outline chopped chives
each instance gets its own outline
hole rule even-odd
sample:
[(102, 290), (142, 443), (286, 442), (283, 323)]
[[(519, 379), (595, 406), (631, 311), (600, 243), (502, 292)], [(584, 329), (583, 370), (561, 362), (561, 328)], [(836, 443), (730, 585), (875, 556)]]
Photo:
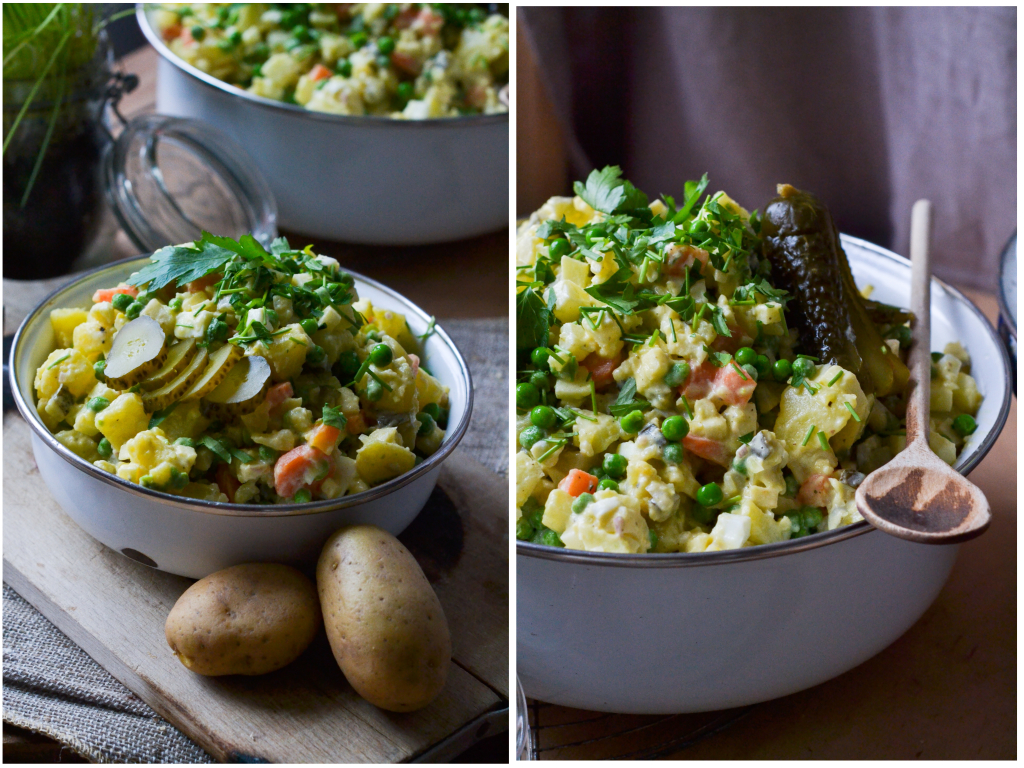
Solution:
[(595, 423), (597, 423), (598, 419), (588, 416), (577, 410), (572, 412), (579, 418)]
[(844, 405), (849, 410), (855, 421), (860, 422), (861, 418), (857, 414), (855, 410), (849, 402), (845, 402)]
[(816, 425), (812, 425), (809, 429), (804, 438), (801, 444), (802, 447), (806, 446), (816, 429)]
[(815, 362), (819, 362), (819, 358), (812, 356), (804, 354), (799, 354), (795, 357), (800, 358), (805, 358), (811, 360)]
[(371, 370), (367, 369), (367, 374), (377, 381), (384, 389), (390, 392), (392, 391), (392, 388), (377, 374)]
[(589, 383), (590, 385), (590, 392), (592, 404), (592, 410), (595, 414), (597, 412), (596, 401), (596, 388), (595, 381), (591, 378)]
[(832, 387), (831, 386), (841, 379), (845, 371), (841, 371), (834, 376), (828, 383), (828, 386)]
[(749, 380), (748, 376), (744, 373), (742, 369), (737, 365), (735, 361), (731, 361), (731, 364), (736, 370), (742, 378), (745, 381)]
[(53, 368), (57, 366), (64, 361), (68, 359), (72, 354), (69, 352), (57, 360), (49, 366), (48, 365), (48, 370)]
[(693, 417), (693, 413), (691, 409), (690, 405), (685, 395), (681, 395), (681, 399), (682, 399), (685, 411), (690, 419), (694, 418)]
[(819, 431), (817, 435), (820, 444), (823, 450), (827, 451), (831, 450), (826, 437), (823, 432)]

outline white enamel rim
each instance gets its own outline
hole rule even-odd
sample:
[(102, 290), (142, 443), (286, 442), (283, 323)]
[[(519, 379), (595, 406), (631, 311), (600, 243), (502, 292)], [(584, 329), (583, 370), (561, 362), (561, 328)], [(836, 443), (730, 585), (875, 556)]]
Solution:
[[(464, 436), (471, 417), (474, 397), (470, 371), (458, 348), (440, 325), (435, 325), (434, 333), (448, 348), (458, 367), (453, 373), (462, 383), (467, 393), (465, 408), (458, 424), (449, 426), (443, 443), (437, 451), (407, 473), (362, 492), (334, 499), (314, 501), (298, 504), (253, 505), (192, 499), (145, 488), (99, 469), (69, 450), (50, 433), (18, 385), (19, 380), (17, 362), (21, 339), (28, 328), (46, 319), (43, 310), (55, 299), (84, 281), (107, 271), (119, 273), (132, 266), (126, 276), (149, 262), (149, 254), (109, 264), (81, 273), (79, 278), (49, 294), (21, 323), (12, 342), (9, 360), (10, 384), (19, 412), (40, 439), (73, 467), (101, 481), (118, 487), (130, 494), (154, 498), (169, 506), (216, 515), (239, 517), (290, 517), (323, 513), (356, 506), (381, 498), (429, 473), (449, 456)], [(393, 290), (372, 279), (342, 268), (355, 279), (356, 288), (362, 282), (386, 294), (395, 301), (395, 306), (387, 308), (414, 315), (426, 326), (431, 317), (416, 305)]]
[[(802, 552), (835, 543), (876, 530), (865, 519), (856, 523), (830, 531), (776, 543), (716, 552), (690, 553), (628, 554), (579, 551), (517, 541), (517, 556), (594, 566), (637, 568), (676, 568), (709, 566), (764, 559)], [(998, 439), (1010, 410), (1012, 390), (1010, 363), (1006, 349), (989, 322), (975, 305), (959, 291), (937, 278), (932, 277), (933, 292), (937, 285), (975, 315), (985, 329), (994, 348), (999, 356), (1002, 372), (1004, 397), (992, 426), (968, 456), (961, 455), (954, 467), (965, 476), (979, 464)], [(883, 248), (863, 240), (842, 234), (841, 239), (844, 246), (854, 246), (907, 267), (909, 281), (909, 260)]]
[(147, 3), (136, 3), (136, 17), (143, 34), (161, 56), (192, 77), (207, 86), (252, 103), (263, 108), (291, 112), (296, 116), (314, 120), (346, 124), (353, 126), (372, 127), (386, 126), (413, 130), (427, 126), (436, 128), (449, 127), (463, 127), (469, 124), (491, 124), (509, 121), (509, 112), (486, 115), (472, 115), (414, 120), (400, 120), (388, 117), (339, 115), (308, 110), (298, 105), (293, 105), (259, 96), (237, 88), (217, 79), (182, 60), (169, 49), (150, 21), (149, 14), (153, 9), (146, 8)]

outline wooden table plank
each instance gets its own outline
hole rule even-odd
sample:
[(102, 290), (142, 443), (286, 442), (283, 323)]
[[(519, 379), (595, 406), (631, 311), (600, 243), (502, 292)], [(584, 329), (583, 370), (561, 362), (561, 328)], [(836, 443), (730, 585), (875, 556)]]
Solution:
[[(149, 569), (99, 544), (65, 516), (43, 488), (31, 452), (28, 426), (15, 414), (4, 417), (4, 578), (12, 587), (120, 681), (219, 760), (255, 756), (275, 762), (391, 762), (414, 757), (489, 710), (503, 706), (507, 689), (507, 564), (494, 553), (502, 544), (493, 535), (508, 523), (503, 480), (457, 452), (448, 463), (459, 467), (442, 473), (442, 486), (457, 489), (464, 482), (484, 483), (486, 491), (475, 495), (473, 509), (458, 509), (464, 536), (461, 554), (446, 557), (454, 563), (443, 573), (424, 545), (425, 562), (453, 628), (455, 657), (448, 683), (438, 700), (419, 712), (400, 715), (379, 710), (357, 696), (339, 671), (323, 633), (300, 659), (283, 670), (260, 677), (205, 678), (190, 673), (171, 655), (162, 630), (167, 613), (191, 580)], [(460, 590), (474, 581), (492, 586), (467, 595)]]

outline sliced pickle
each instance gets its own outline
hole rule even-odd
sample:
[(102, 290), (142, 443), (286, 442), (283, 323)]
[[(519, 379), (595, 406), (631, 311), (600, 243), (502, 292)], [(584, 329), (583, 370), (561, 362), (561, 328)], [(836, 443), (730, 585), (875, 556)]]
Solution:
[(125, 324), (114, 337), (111, 349), (106, 359), (106, 364), (104, 372), (109, 386), (116, 389), (126, 389), (140, 382), (162, 366), (167, 356), (166, 336), (159, 323), (148, 316), (141, 316)]
[(190, 338), (180, 342), (169, 348), (166, 359), (160, 369), (141, 382), (142, 390), (152, 391), (164, 386), (177, 376), (190, 362), (197, 348), (195, 338)]
[(174, 379), (162, 387), (152, 392), (143, 392), (142, 397), (145, 411), (150, 413), (161, 410), (180, 400), (186, 391), (203, 375), (209, 354), (207, 349), (203, 348), (198, 350), (184, 370), (179, 373)]
[(270, 384), (271, 370), (269, 363), (261, 355), (245, 356), (235, 364), (221, 383), (205, 397), (209, 405), (209, 413), (215, 418), (227, 420), (236, 415), (251, 413), (262, 403)]
[(243, 350), (238, 346), (227, 343), (211, 355), (208, 365), (202, 375), (184, 395), (181, 399), (186, 400), (193, 400), (202, 398), (211, 392), (221, 383), (243, 354)]

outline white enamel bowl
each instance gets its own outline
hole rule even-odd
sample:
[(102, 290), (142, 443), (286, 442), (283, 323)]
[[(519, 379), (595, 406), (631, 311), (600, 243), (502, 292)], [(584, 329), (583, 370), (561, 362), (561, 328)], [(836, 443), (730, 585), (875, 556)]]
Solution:
[(225, 132), (246, 149), (267, 179), (277, 203), (280, 228), (328, 240), (379, 245), (415, 245), (458, 240), (501, 229), (508, 225), (509, 152), (509, 118), (508, 113), (415, 121), (375, 117), (325, 114), (259, 97), (221, 81), (184, 62), (167, 48), (150, 16), (151, 11), (139, 3), (136, 16), (144, 34), (160, 55), (157, 74), (157, 111), (161, 114), (202, 120)]
[[(653, 714), (709, 711), (746, 705), (783, 696), (815, 685), (857, 666), (896, 640), (921, 616), (941, 590), (955, 561), (958, 547), (915, 544), (880, 533), (863, 521), (848, 527), (774, 545), (703, 554), (624, 555), (578, 552), (517, 543), (517, 672), (527, 696), (561, 705), (608, 712)], [(948, 341), (960, 340), (972, 356), (971, 370), (985, 399), (977, 416), (978, 428), (955, 465), (965, 475), (982, 460), (1002, 429), (1010, 404), (1010, 371), (1005, 350), (981, 312), (956, 290), (935, 279), (932, 286), (932, 345), (940, 351)], [(905, 259), (864, 241), (842, 236), (857, 284), (874, 286), (873, 299), (908, 307), (910, 266)]]
[[(148, 256), (116, 263), (84, 274), (80, 279), (50, 295), (24, 320), (15, 337), (10, 358), (12, 388), (19, 411), (31, 427), (34, 456), (44, 484), (66, 513), (90, 535), (114, 550), (161, 570), (196, 578), (242, 562), (268, 561), (300, 564), (314, 561), (327, 538), (342, 525), (368, 522), (398, 535), (418, 515), (434, 487), (443, 461), (451, 454), (468, 427), (472, 406), (472, 389), (468, 367), (450, 338), (439, 326), (424, 344), (423, 362), (450, 390), (450, 412), (446, 437), (440, 449), (411, 471), (370, 490), (338, 499), (300, 504), (262, 506), (200, 501), (146, 489), (98, 469), (60, 444), (41, 422), (35, 410), (34, 374), (56, 344), (49, 318), (50, 310), (61, 307), (88, 307), (94, 290), (115, 285), (148, 262)], [(368, 298), (376, 305), (404, 313), (414, 335), (425, 334), (430, 318), (414, 304), (376, 282), (352, 273), (360, 298)]]

